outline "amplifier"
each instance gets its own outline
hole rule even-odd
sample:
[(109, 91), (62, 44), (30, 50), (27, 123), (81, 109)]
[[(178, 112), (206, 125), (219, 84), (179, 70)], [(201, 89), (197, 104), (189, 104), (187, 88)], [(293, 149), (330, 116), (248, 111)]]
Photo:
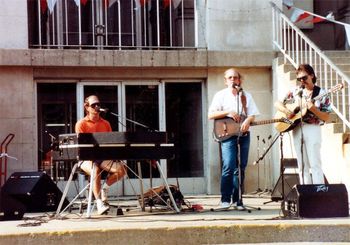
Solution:
[(283, 213), (289, 216), (293, 216), (309, 218), (343, 217), (349, 217), (348, 195), (345, 184), (322, 184), (320, 185), (295, 185), (290, 193), (288, 194), (284, 204), (285, 209)]

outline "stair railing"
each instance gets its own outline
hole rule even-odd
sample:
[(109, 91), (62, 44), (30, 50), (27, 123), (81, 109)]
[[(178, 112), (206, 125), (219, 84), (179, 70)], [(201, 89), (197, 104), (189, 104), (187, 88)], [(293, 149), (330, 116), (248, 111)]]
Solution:
[(344, 87), (340, 92), (330, 94), (333, 110), (341, 120), (343, 124), (343, 130), (344, 132), (350, 129), (350, 88), (349, 90), (350, 81), (349, 77), (340, 70), (316, 45), (286, 16), (282, 12), (273, 2), (270, 2), (272, 9), (272, 21), (273, 27), (272, 31), (273, 45), (283, 54), (285, 64), (288, 60), (296, 69), (299, 64), (307, 63), (313, 66), (320, 86), (326, 89), (329, 89), (338, 84), (342, 83)]

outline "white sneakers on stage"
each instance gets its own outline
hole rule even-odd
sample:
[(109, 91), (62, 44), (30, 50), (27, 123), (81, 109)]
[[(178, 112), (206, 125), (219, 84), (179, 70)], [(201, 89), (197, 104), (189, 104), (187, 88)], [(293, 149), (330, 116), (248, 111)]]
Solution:
[(228, 202), (221, 202), (221, 203), (220, 207), (223, 208), (227, 208), (227, 209), (232, 205)]
[(97, 200), (96, 201), (97, 208), (97, 212), (99, 215), (106, 214), (108, 212), (109, 208), (110, 207), (106, 204), (100, 199), (99, 199)]

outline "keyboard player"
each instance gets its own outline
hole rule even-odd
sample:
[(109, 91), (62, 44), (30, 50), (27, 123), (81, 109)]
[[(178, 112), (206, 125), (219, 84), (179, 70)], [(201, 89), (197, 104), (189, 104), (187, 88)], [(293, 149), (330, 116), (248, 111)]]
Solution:
[[(90, 175), (93, 168), (93, 163), (95, 166), (95, 170), (94, 175), (95, 177), (93, 181), (93, 193), (95, 197), (96, 201), (97, 209), (98, 214), (105, 214), (109, 210), (109, 206), (107, 200), (108, 191), (110, 186), (116, 182), (122, 179), (126, 174), (126, 170), (124, 164), (121, 162), (110, 160), (105, 160), (103, 161), (83, 161), (80, 163), (80, 167), (86, 174)], [(75, 126), (75, 132), (78, 133), (112, 132), (111, 124), (100, 116), (100, 103), (99, 98), (95, 95), (89, 95), (84, 101), (84, 109), (86, 116), (77, 122)], [(105, 182), (101, 188), (101, 171), (106, 171), (109, 173)]]

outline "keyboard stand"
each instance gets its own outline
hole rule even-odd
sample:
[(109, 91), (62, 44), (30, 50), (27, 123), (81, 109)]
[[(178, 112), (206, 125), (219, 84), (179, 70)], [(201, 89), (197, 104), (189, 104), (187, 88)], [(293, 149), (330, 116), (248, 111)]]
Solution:
[(178, 207), (177, 206), (171, 191), (169, 187), (169, 185), (164, 175), (160, 165), (158, 161), (156, 161), (156, 164), (159, 171), (161, 177), (167, 190), (169, 197), (172, 203), (174, 208), (177, 213), (180, 213), (180, 211)]
[[(63, 204), (69, 190), (69, 188), (75, 173), (76, 173), (80, 163), (76, 163), (73, 167), (69, 178), (67, 182), (61, 198), (60, 202), (56, 211), (56, 217), (58, 217), (64, 212), (71, 206), (72, 206), (75, 200), (88, 188), (89, 188), (88, 203), (87, 209), (86, 218), (90, 218), (92, 209), (91, 206), (92, 201), (93, 187), (94, 169), (93, 169), (92, 170), (90, 178), (90, 183), (85, 186), (73, 199), (65, 208), (65, 209), (61, 211)], [(160, 165), (158, 161), (156, 161), (156, 165), (158, 170), (160, 174), (160, 176), (168, 193), (170, 199), (176, 212), (176, 213), (180, 213), (180, 209), (178, 208), (169, 186), (169, 185), (165, 177)], [(143, 194), (142, 181), (142, 177), (140, 176), (136, 176), (140, 179), (141, 189), (141, 195), (142, 203), (141, 205), (142, 211), (145, 211)], [(96, 167), (93, 163), (93, 168)]]

